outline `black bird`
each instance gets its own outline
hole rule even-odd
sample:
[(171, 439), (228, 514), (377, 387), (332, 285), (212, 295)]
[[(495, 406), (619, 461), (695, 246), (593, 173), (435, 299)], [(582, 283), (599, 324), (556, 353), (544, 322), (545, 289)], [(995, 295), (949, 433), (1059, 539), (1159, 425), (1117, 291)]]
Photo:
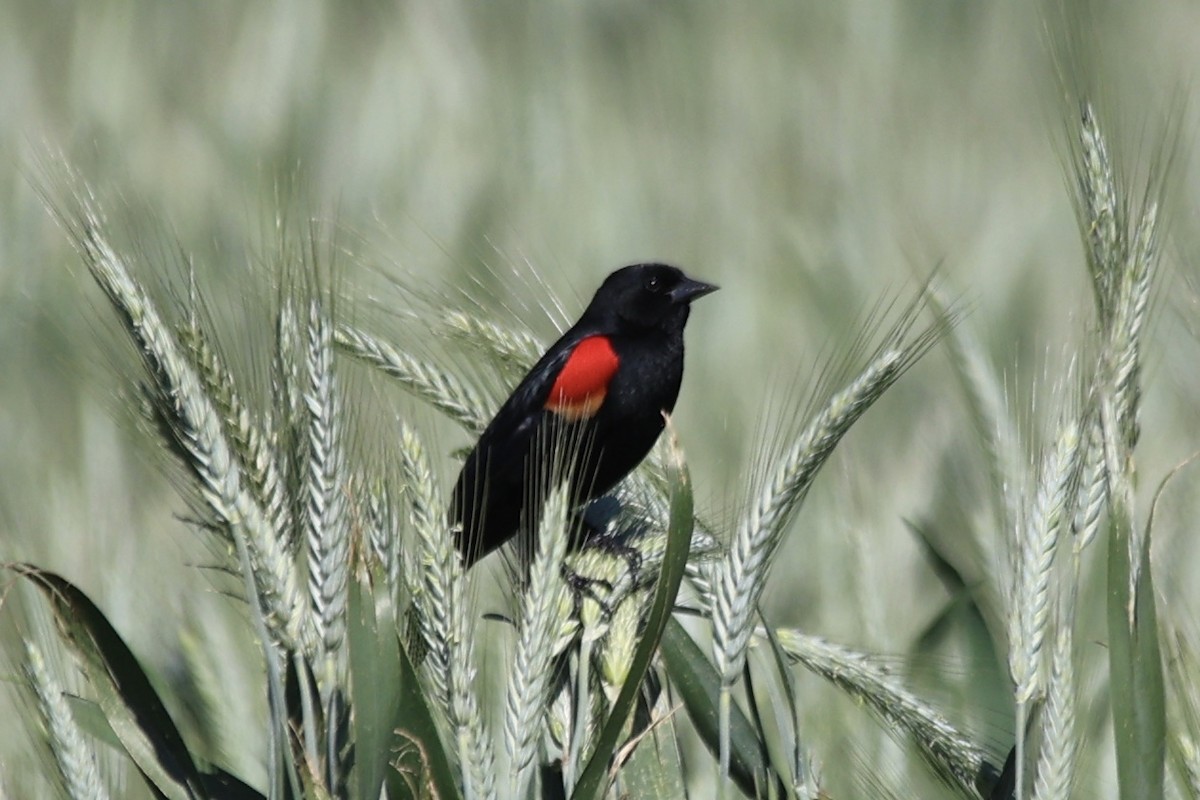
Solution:
[(464, 464), (454, 490), (450, 517), (456, 528), (456, 543), (468, 567), (522, 531), (534, 528), (540, 514), (539, 499), (552, 486), (556, 475), (571, 475), (571, 502), (575, 507), (606, 493), (645, 457), (665, 427), (664, 413), (673, 410), (681, 384), (684, 354), (683, 333), (692, 301), (716, 290), (716, 286), (687, 277), (681, 270), (665, 264), (649, 263), (623, 267), (607, 277), (578, 321), (542, 356), (499, 409)]

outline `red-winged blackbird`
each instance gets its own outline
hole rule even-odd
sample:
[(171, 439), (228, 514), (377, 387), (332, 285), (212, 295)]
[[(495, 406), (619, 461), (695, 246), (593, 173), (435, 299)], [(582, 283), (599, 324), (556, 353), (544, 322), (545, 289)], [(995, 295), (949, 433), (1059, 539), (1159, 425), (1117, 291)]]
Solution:
[[(609, 274), (578, 321), (542, 356), (496, 413), (463, 466), (453, 494), (450, 522), (459, 524), (455, 541), (468, 567), (524, 529), (537, 525), (539, 499), (557, 474), (571, 476), (571, 502), (577, 506), (606, 493), (644, 458), (665, 426), (663, 413), (672, 411), (683, 379), (683, 332), (692, 301), (716, 290), (716, 286), (688, 278), (681, 270), (664, 264), (652, 263), (625, 267)], [(558, 442), (557, 470), (548, 469), (552, 442)]]

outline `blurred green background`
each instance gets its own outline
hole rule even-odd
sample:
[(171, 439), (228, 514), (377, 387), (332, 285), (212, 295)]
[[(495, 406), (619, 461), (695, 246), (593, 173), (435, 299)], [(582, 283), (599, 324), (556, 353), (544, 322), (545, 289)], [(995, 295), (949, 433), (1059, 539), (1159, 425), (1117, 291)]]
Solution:
[[(242, 298), (247, 253), (269, 251), (281, 186), (296, 182), (313, 207), (347, 231), (342, 244), (370, 255), (344, 258), (345, 294), (397, 303), (367, 275), (377, 269), (472, 291), (553, 333), (527, 276), (537, 273), (574, 316), (604, 274), (626, 262), (662, 258), (724, 288), (697, 306), (689, 327), (687, 376), (676, 418), (703, 504), (719, 519), (739, 504), (772, 418), (801, 403), (823, 357), (851, 340), (864, 309), (940, 270), (942, 285), (970, 311), (962, 325), (983, 344), (1012, 393), (1014, 413), (1031, 432), (1046, 430), (1051, 386), (1089, 325), (1091, 301), (1064, 168), (1066, 120), (1074, 113), (1052, 54), (1063, 29), (1077, 41), (1065, 83), (1097, 88), (1129, 171), (1145, 168), (1172, 112), (1183, 119), (1166, 212), (1172, 234), (1154, 323), (1140, 463), (1145, 501), (1166, 469), (1200, 446), (1195, 273), (1197, 188), (1192, 117), (1184, 104), (1200, 67), (1200, 6), (1187, 2), (1068, 4), (863, 0), (836, 3), (448, 2), (0, 2), (0, 559), (31, 561), (64, 574), (89, 592), (167, 684), (183, 671), (182, 639), (231, 611), (200, 570), (207, 553), (176, 515), (185, 510), (122, 406), (121, 343), (104, 305), (35, 190), (44, 162), (64, 157), (102, 194), (150, 217), (199, 260), (199, 289), (212, 306), (252, 317), (257, 309)], [(785, 549), (771, 602), (779, 621), (877, 652), (904, 654), (948, 600), (905, 521), (921, 521), (953, 539), (954, 525), (982, 514), (985, 472), (977, 438), (944, 351), (936, 348), (853, 433), (818, 484)], [(1194, 476), (1166, 504), (1156, 554), (1162, 592), (1195, 620)], [(0, 772), (14, 798), (36, 789), (39, 765), (20, 725), (0, 731)], [(1002, 699), (986, 698), (974, 723), (1002, 750), (1012, 729)], [(253, 658), (225, 677), (236, 708), (256, 708)], [(255, 757), (226, 742), (232, 762), (253, 776)]]

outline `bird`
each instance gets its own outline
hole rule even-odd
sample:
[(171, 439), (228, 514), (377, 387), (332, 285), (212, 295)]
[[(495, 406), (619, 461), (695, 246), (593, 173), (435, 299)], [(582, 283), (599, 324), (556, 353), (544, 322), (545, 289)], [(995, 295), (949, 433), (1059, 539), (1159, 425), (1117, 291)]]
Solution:
[(607, 276), (579, 318), (537, 361), (499, 408), (467, 456), (456, 482), (449, 514), (456, 545), (467, 569), (521, 532), (531, 532), (540, 518), (541, 502), (556, 481), (567, 480), (572, 509), (604, 495), (641, 462), (654, 445), (676, 403), (682, 381), (684, 361), (683, 333), (693, 301), (717, 290), (718, 286), (688, 277), (682, 270), (664, 263), (640, 263), (619, 268)]

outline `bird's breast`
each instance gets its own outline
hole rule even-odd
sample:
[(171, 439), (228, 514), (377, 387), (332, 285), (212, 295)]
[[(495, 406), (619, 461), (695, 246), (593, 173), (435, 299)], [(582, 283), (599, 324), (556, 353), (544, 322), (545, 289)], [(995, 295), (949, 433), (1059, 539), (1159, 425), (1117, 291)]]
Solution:
[(620, 358), (620, 367), (609, 383), (607, 396), (599, 416), (614, 421), (624, 419), (635, 419), (662, 428), (662, 413), (672, 411), (681, 385), (683, 369), (683, 348), (681, 339), (672, 337), (647, 341), (623, 342), (617, 338), (614, 343)]

